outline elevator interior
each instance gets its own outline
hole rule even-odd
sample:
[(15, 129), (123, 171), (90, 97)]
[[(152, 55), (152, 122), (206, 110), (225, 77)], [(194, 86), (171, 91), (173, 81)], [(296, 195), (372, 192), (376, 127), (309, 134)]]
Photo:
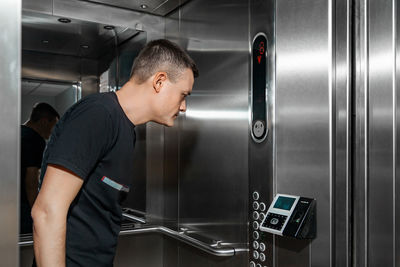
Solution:
[[(0, 3), (0, 22), (7, 26), (1, 38), (0, 47), (4, 52), (0, 65), (0, 80), (5, 86), (0, 98), (1, 120), (8, 131), (1, 133), (0, 150), (10, 152), (1, 159), (4, 178), (0, 182), (0, 210), (7, 218), (0, 217), (1, 254), (6, 266), (29, 266), (33, 254), (30, 238), (18, 240), (17, 228), (18, 214), (18, 129), (20, 121), (21, 82), (71, 84), (81, 89), (81, 97), (100, 91), (117, 90), (129, 76), (131, 62), (144, 43), (160, 38), (167, 38), (185, 48), (198, 65), (200, 73), (187, 104), (187, 112), (178, 118), (175, 127), (168, 128), (152, 123), (139, 127), (135, 166), (135, 187), (125, 204), (132, 216), (124, 221), (114, 266), (176, 267), (231, 266), (271, 267), (311, 266), (400, 266), (399, 210), (398, 141), (398, 38), (400, 5), (391, 0), (341, 0), (333, 1), (247, 0), (136, 1), (114, 0), (29, 0), (7, 1)], [(316, 236), (312, 239), (297, 239), (263, 232), (259, 228), (274, 197), (280, 193), (316, 199)], [(253, 75), (254, 54), (253, 41), (259, 36), (264, 36), (265, 75)], [(254, 111), (254, 80), (264, 78), (261, 98), (265, 99), (261, 113)]]

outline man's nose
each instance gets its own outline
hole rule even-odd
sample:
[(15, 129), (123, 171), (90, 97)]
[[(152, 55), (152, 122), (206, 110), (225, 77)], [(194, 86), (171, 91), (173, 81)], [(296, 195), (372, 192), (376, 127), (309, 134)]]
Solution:
[(186, 100), (184, 100), (181, 102), (180, 109), (181, 112), (185, 112), (186, 110)]

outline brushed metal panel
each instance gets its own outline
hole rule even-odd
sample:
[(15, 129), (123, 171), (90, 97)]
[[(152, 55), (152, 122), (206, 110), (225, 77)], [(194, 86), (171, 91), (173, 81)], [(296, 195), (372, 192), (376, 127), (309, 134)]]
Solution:
[(317, 199), (317, 237), (308, 247), (303, 240), (296, 249), (286, 249), (287, 253), (279, 253), (280, 246), (289, 247), (285, 240), (278, 238), (277, 243), (277, 266), (290, 266), (290, 263), (280, 265), (279, 262), (286, 262), (286, 257), (296, 258), (298, 266), (330, 266), (331, 262), (332, 231), (332, 169), (331, 121), (332, 81), (332, 16), (332, 1), (284, 1), (276, 1), (277, 8), (276, 15), (276, 111), (276, 192), (313, 197)]
[(163, 181), (164, 177), (164, 127), (155, 123), (147, 123), (146, 126), (146, 174), (146, 211), (147, 215), (146, 218), (149, 223), (161, 224), (164, 215), (164, 206), (160, 203), (164, 203)]
[(334, 245), (332, 248), (332, 256), (333, 266), (339, 266), (348, 267), (352, 266), (351, 259), (351, 246), (352, 230), (351, 226), (352, 198), (351, 147), (352, 104), (351, 79), (351, 59), (352, 61), (351, 46), (351, 20), (352, 8), (350, 0), (339, 0), (334, 3), (335, 15), (332, 22), (335, 27), (333, 44), (334, 48), (334, 79), (332, 117), (333, 144), (335, 152), (332, 164), (334, 174), (333, 184), (333, 197), (332, 201), (334, 233), (332, 237), (334, 241)]
[(395, 232), (394, 233), (394, 260), (395, 266), (400, 266), (400, 206), (399, 202), (400, 194), (400, 151), (400, 133), (398, 125), (400, 125), (400, 93), (398, 93), (399, 89), (400, 81), (400, 21), (400, 7), (399, 3), (394, 5), (395, 23), (395, 40), (395, 76), (393, 90), (394, 88), (394, 121), (395, 125), (394, 132), (394, 147), (395, 145), (394, 162), (395, 166), (394, 171), (395, 176), (394, 191), (394, 203), (395, 207), (394, 212), (395, 212), (394, 225)]
[(367, 266), (368, 244), (367, 210), (368, 201), (367, 197), (368, 181), (368, 153), (367, 148), (368, 133), (366, 130), (368, 126), (368, 71), (368, 44), (367, 42), (368, 38), (367, 31), (368, 27), (367, 20), (368, 9), (367, 0), (355, 1), (354, 36), (354, 64), (353, 68), (354, 78), (354, 97), (353, 102), (354, 104), (355, 118), (353, 134), (353, 143), (354, 154), (353, 158), (354, 194), (353, 213), (354, 217), (353, 222), (353, 231), (354, 235), (353, 242), (353, 266)]
[(162, 235), (155, 235), (148, 235), (126, 236), (119, 236), (118, 242), (114, 264), (115, 267), (128, 267), (132, 266), (145, 267), (163, 267), (163, 260), (162, 256), (163, 252), (163, 248)]
[(192, 248), (188, 246), (180, 245), (179, 248), (179, 261), (177, 266), (182, 267), (239, 267), (243, 267), (248, 265), (247, 257), (247, 253), (241, 253), (232, 257), (218, 257), (206, 255), (205, 253), (198, 250)]
[[(197, 231), (202, 232), (212, 236), (216, 239), (232, 242), (246, 241), (247, 217), (248, 173), (247, 168), (248, 140), (248, 52), (247, 23), (248, 19), (247, 6), (243, 1), (207, 1), (192, 2), (185, 6), (181, 11), (180, 38), (190, 43), (197, 42), (195, 50), (188, 45), (189, 52), (196, 62), (200, 70), (201, 76), (197, 79), (192, 95), (188, 100), (188, 107), (185, 117), (181, 122), (180, 160), (179, 179), (180, 196), (179, 207), (180, 225), (189, 225), (195, 227)], [(207, 40), (217, 40), (225, 44), (222, 50), (217, 52)], [(237, 46), (233, 48), (230, 41), (234, 41)], [(240, 44), (241, 51), (235, 51)], [(229, 79), (224, 78), (229, 75)]]
[[(177, 121), (176, 127), (177, 135), (173, 135), (175, 129), (168, 129), (165, 136), (166, 158), (177, 156), (177, 167), (166, 167), (166, 181), (173, 181), (176, 177), (167, 177), (177, 174), (179, 226), (192, 229), (199, 234), (215, 240), (243, 243), (247, 243), (247, 217), (248, 175), (247, 171), (248, 139), (248, 66), (249, 55), (248, 32), (248, 3), (241, 1), (214, 1), (207, 0), (190, 2), (168, 18), (166, 22), (166, 36), (177, 42), (186, 49), (196, 62), (200, 71), (200, 77), (196, 79), (192, 94), (187, 101), (187, 113)], [(178, 261), (179, 266), (245, 266), (247, 261), (247, 252), (244, 257), (236, 256), (228, 260), (217, 259), (185, 247), (179, 247), (177, 260), (172, 257), (166, 264), (172, 264)], [(173, 160), (167, 160), (171, 164), (176, 164)], [(178, 15), (179, 23), (175, 22)]]
[[(248, 195), (249, 199), (249, 215), (248, 219), (250, 227), (248, 233), (249, 244), (254, 241), (252, 224), (254, 220), (252, 216), (253, 209), (252, 204), (252, 192), (257, 191), (260, 195), (259, 203), (264, 202), (267, 207), (272, 200), (274, 191), (274, 162), (275, 126), (275, 60), (276, 56), (275, 49), (275, 1), (259, 1), (250, 1), (249, 41), (250, 43), (257, 33), (262, 32), (266, 34), (267, 40), (267, 98), (268, 104), (267, 108), (269, 131), (268, 135), (265, 141), (259, 144), (253, 141), (253, 139), (249, 138), (249, 191)], [(264, 253), (266, 256), (265, 266), (273, 266), (274, 256), (274, 250), (273, 235), (265, 233), (261, 239), (266, 245), (266, 250)], [(249, 245), (249, 262), (252, 258), (253, 248)], [(248, 89), (251, 90), (250, 84)], [(252, 103), (250, 98), (249, 103)], [(249, 131), (249, 136), (252, 134)], [(258, 263), (261, 261), (254, 261)]]
[(0, 2), (0, 23), (2, 26), (2, 31), (0, 37), (0, 49), (2, 52), (0, 56), (0, 81), (2, 85), (2, 89), (0, 92), (0, 121), (2, 129), (0, 136), (0, 165), (1, 169), (0, 190), (0, 234), (1, 238), (0, 245), (1, 266), (18, 266), (18, 246), (17, 248), (19, 225), (19, 188), (20, 174), (19, 170), (20, 158), (20, 102), (21, 56), (20, 52), (21, 46), (21, 0), (6, 0)]
[(82, 59), (78, 57), (67, 56), (33, 52), (26, 51), (22, 51), (22, 76), (25, 78), (66, 81), (72, 82), (79, 81), (82, 76), (97, 76), (98, 74), (97, 64), (98, 65), (97, 61), (88, 59)]
[(368, 222), (369, 241), (368, 244), (368, 266), (394, 266), (394, 250), (393, 237), (395, 233), (393, 224), (394, 214), (394, 202), (393, 189), (394, 185), (393, 168), (393, 150), (394, 146), (393, 139), (393, 92), (394, 67), (393, 30), (395, 17), (393, 12), (394, 2), (390, 0), (373, 0), (369, 2), (369, 37), (368, 42), (369, 54), (368, 75), (369, 97), (369, 125), (368, 129), (369, 133), (368, 145), (369, 159)]

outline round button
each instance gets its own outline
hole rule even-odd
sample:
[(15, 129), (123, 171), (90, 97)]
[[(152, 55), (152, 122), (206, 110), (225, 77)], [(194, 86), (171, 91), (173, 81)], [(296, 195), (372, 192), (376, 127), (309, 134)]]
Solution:
[(253, 128), (253, 132), (255, 137), (258, 138), (262, 137), (262, 136), (264, 133), (265, 129), (265, 125), (263, 121), (258, 120), (254, 123)]
[(259, 213), (256, 211), (254, 211), (252, 216), (254, 220), (258, 220), (260, 217)]
[(252, 207), (253, 205), (253, 209), (255, 210), (258, 210), (260, 206), (258, 202), (256, 201), (254, 201)]
[(266, 206), (265, 203), (261, 202), (259, 206), (260, 210), (261, 212), (262, 210), (262, 212), (266, 210)]
[(259, 257), (259, 252), (257, 251), (253, 251), (253, 258), (257, 260)]
[(251, 261), (249, 266), (252, 267), (256, 267), (256, 264), (252, 261)]
[(266, 245), (264, 243), (260, 243), (259, 246), (260, 249), (263, 253), (266, 249)]
[(253, 249), (257, 250), (259, 247), (259, 243), (257, 241), (253, 241)]
[(265, 214), (263, 213), (258, 214), (260, 215), (260, 220), (263, 221), (265, 217)]
[(266, 257), (264, 253), (260, 253), (259, 256), (260, 261), (263, 262), (266, 260)]
[(257, 264), (256, 267), (262, 267), (261, 264)]
[(254, 221), (253, 224), (253, 228), (254, 230), (258, 230), (259, 228), (259, 223), (256, 221)]
[(253, 234), (253, 238), (256, 240), (260, 239), (259, 238), (259, 233), (256, 231), (254, 231)]
[(254, 191), (253, 194), (253, 198), (254, 200), (258, 200), (259, 198), (259, 193), (256, 191)]

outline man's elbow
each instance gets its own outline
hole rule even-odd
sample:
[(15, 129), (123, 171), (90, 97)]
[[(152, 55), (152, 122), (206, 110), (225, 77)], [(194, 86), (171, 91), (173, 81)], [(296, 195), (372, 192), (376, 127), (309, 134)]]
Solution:
[(34, 227), (36, 227), (48, 221), (49, 215), (49, 213), (47, 209), (46, 209), (36, 202), (35, 202), (33, 206), (31, 211), (31, 215), (34, 225)]

